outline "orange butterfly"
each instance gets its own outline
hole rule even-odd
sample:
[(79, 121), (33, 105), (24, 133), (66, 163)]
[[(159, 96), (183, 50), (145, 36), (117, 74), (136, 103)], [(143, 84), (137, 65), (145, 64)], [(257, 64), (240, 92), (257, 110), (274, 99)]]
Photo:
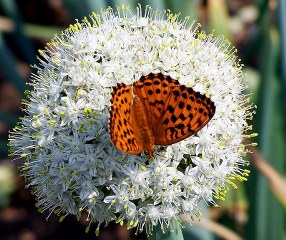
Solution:
[(112, 143), (120, 150), (129, 154), (139, 154), (144, 150), (150, 157), (154, 156), (154, 145), (169, 145), (180, 141), (196, 133), (206, 125), (214, 115), (215, 111), (215, 106), (211, 99), (193, 90), (193, 89), (181, 84), (176, 80), (167, 75), (150, 73), (149, 75), (143, 76), (131, 86), (119, 83), (113, 88), (110, 113), (109, 128)]

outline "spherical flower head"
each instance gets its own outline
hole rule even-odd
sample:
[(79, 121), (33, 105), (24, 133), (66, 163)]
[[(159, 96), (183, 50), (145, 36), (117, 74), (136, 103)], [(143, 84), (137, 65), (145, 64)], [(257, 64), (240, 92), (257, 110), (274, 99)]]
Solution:
[[(248, 97), (243, 94), (245, 87), (241, 68), (236, 57), (234, 48), (221, 37), (214, 37), (198, 31), (198, 25), (194, 24), (188, 25), (187, 19), (179, 21), (178, 16), (167, 11), (159, 12), (147, 7), (143, 12), (138, 5), (137, 14), (131, 14), (128, 9), (108, 9), (100, 14), (93, 13), (89, 18), (77, 23), (52, 40), (44, 50), (40, 51), (39, 64), (35, 67), (37, 71), (31, 84), (33, 88), (25, 102), (25, 115), (10, 136), (11, 151), (15, 157), (22, 157), (26, 159), (22, 167), (22, 172), (38, 201), (38, 207), (42, 210), (48, 210), (63, 216), (70, 214), (80, 216), (83, 210), (87, 212), (90, 220), (98, 223), (98, 227), (104, 222), (116, 221), (120, 223), (126, 222), (129, 228), (136, 227), (138, 231), (152, 231), (153, 226), (159, 224), (165, 230), (173, 219), (178, 219), (181, 214), (185, 214), (191, 218), (200, 215), (199, 202), (215, 204), (217, 199), (223, 199), (229, 184), (234, 186), (233, 179), (244, 180), (249, 171), (240, 169), (246, 163), (242, 158), (246, 151), (242, 142), (246, 136), (246, 131), (252, 128), (247, 124), (253, 113)], [(114, 147), (110, 140), (108, 125), (112, 87), (120, 82), (131, 85), (141, 77), (150, 73), (160, 73), (171, 76), (182, 84), (192, 88), (210, 98), (215, 103), (216, 111), (209, 123), (194, 135), (180, 142), (164, 147), (155, 147), (154, 159), (149, 158), (143, 153), (139, 155), (126, 154)]]

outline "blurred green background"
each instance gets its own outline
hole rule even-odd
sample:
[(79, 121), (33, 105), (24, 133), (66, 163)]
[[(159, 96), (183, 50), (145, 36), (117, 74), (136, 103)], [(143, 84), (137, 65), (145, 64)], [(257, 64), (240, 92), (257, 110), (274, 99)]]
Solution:
[(37, 50), (42, 49), (54, 34), (58, 34), (77, 19), (81, 19), (93, 11), (99, 11), (103, 8), (124, 4), (134, 10), (139, 2), (142, 6), (150, 5), (155, 9), (169, 9), (173, 12), (180, 12), (182, 17), (190, 16), (191, 20), (197, 19), (207, 33), (225, 36), (238, 50), (238, 57), (244, 65), (245, 78), (248, 83), (247, 93), (251, 93), (251, 99), (258, 108), (253, 120), (254, 132), (260, 133), (253, 141), (258, 143), (258, 148), (248, 147), (253, 153), (249, 155), (251, 173), (248, 182), (239, 185), (239, 190), (230, 190), (220, 208), (208, 208), (201, 222), (190, 227), (186, 225), (184, 232), (185, 239), (209, 240), (214, 239), (222, 239), (281, 240), (286, 239), (285, 211), (286, 203), (285, 165), (286, 159), (286, 15), (286, 0), (144, 0), (138, 1), (130, 0), (0, 0), (0, 164), (0, 240), (19, 239), (23, 240), (46, 239), (101, 239), (105, 240), (146, 239), (144, 233), (134, 237), (134, 233), (116, 225), (102, 228), (100, 236), (96, 238), (93, 231), (87, 234), (83, 232), (88, 223), (84, 219), (77, 222), (72, 215), (60, 223), (57, 217), (52, 214), (47, 222), (48, 213), (41, 214), (37, 212), (33, 196), (24, 186), (24, 180), (18, 175), (17, 166), (23, 161), (19, 159), (12, 162), (8, 155), (8, 132), (15, 124), (21, 115), (21, 100), (31, 73), (30, 65), (37, 63)]

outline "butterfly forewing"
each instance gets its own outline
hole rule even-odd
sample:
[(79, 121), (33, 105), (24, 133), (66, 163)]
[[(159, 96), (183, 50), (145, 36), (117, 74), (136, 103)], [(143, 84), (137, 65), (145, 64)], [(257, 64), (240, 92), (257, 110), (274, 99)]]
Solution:
[(137, 95), (143, 103), (146, 109), (147, 116), (149, 117), (150, 123), (151, 128), (158, 128), (159, 120), (163, 113), (165, 108), (166, 102), (171, 91), (171, 88), (179, 84), (177, 80), (172, 79), (170, 76), (164, 75), (161, 73), (150, 73), (149, 75), (143, 76), (136, 82), (134, 83), (133, 88), (134, 95)]
[(131, 87), (122, 83), (118, 83), (113, 89), (111, 101), (111, 105), (109, 123), (109, 128), (111, 140), (116, 147), (120, 150), (130, 154), (137, 154), (143, 151), (142, 144), (140, 137), (140, 133), (138, 131), (134, 126), (134, 121), (132, 120), (131, 107), (133, 96)]
[(181, 141), (197, 132), (205, 126), (213, 116), (215, 112), (215, 106), (213, 102), (208, 98), (206, 96), (194, 91), (192, 88), (187, 87), (182, 85), (172, 87), (171, 91), (165, 104), (163, 113), (159, 121), (158, 127), (155, 131), (155, 144), (162, 145), (169, 145)]

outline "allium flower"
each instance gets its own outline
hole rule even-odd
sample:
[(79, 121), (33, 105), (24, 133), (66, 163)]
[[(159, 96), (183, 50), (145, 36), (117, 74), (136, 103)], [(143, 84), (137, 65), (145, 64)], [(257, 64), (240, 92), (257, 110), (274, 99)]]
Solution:
[[(251, 128), (246, 121), (252, 117), (252, 106), (248, 104), (249, 98), (242, 93), (245, 88), (241, 67), (235, 55), (235, 50), (221, 37), (216, 38), (199, 31), (197, 25), (188, 26), (188, 20), (178, 21), (178, 16), (167, 11), (159, 12), (147, 7), (143, 13), (139, 5), (136, 16), (123, 9), (115, 11), (108, 9), (100, 14), (93, 13), (90, 18), (77, 23), (65, 31), (61, 36), (57, 36), (41, 51), (36, 74), (31, 77), (33, 90), (29, 93), (24, 116), (10, 136), (11, 151), (15, 157), (24, 157), (26, 160), (22, 167), (22, 172), (38, 201), (38, 205), (41, 210), (48, 210), (63, 216), (70, 214), (80, 216), (83, 210), (88, 212), (90, 220), (98, 223), (98, 228), (104, 222), (116, 221), (120, 223), (126, 222), (129, 228), (136, 227), (139, 232), (145, 229), (149, 233), (155, 225), (159, 224), (165, 230), (173, 219), (178, 219), (181, 213), (192, 218), (200, 215), (199, 202), (216, 204), (216, 199), (223, 199), (229, 184), (234, 186), (233, 179), (244, 180), (249, 171), (241, 169), (245, 162), (242, 157), (246, 151), (242, 142), (243, 138), (251, 136), (245, 133)], [(129, 85), (151, 72), (168, 75), (185, 85), (211, 98), (216, 107), (215, 115), (205, 127), (194, 135), (178, 143), (162, 148), (156, 147), (154, 160), (143, 155), (132, 155), (121, 152), (111, 144), (108, 128), (108, 124), (112, 87), (121, 82)]]

